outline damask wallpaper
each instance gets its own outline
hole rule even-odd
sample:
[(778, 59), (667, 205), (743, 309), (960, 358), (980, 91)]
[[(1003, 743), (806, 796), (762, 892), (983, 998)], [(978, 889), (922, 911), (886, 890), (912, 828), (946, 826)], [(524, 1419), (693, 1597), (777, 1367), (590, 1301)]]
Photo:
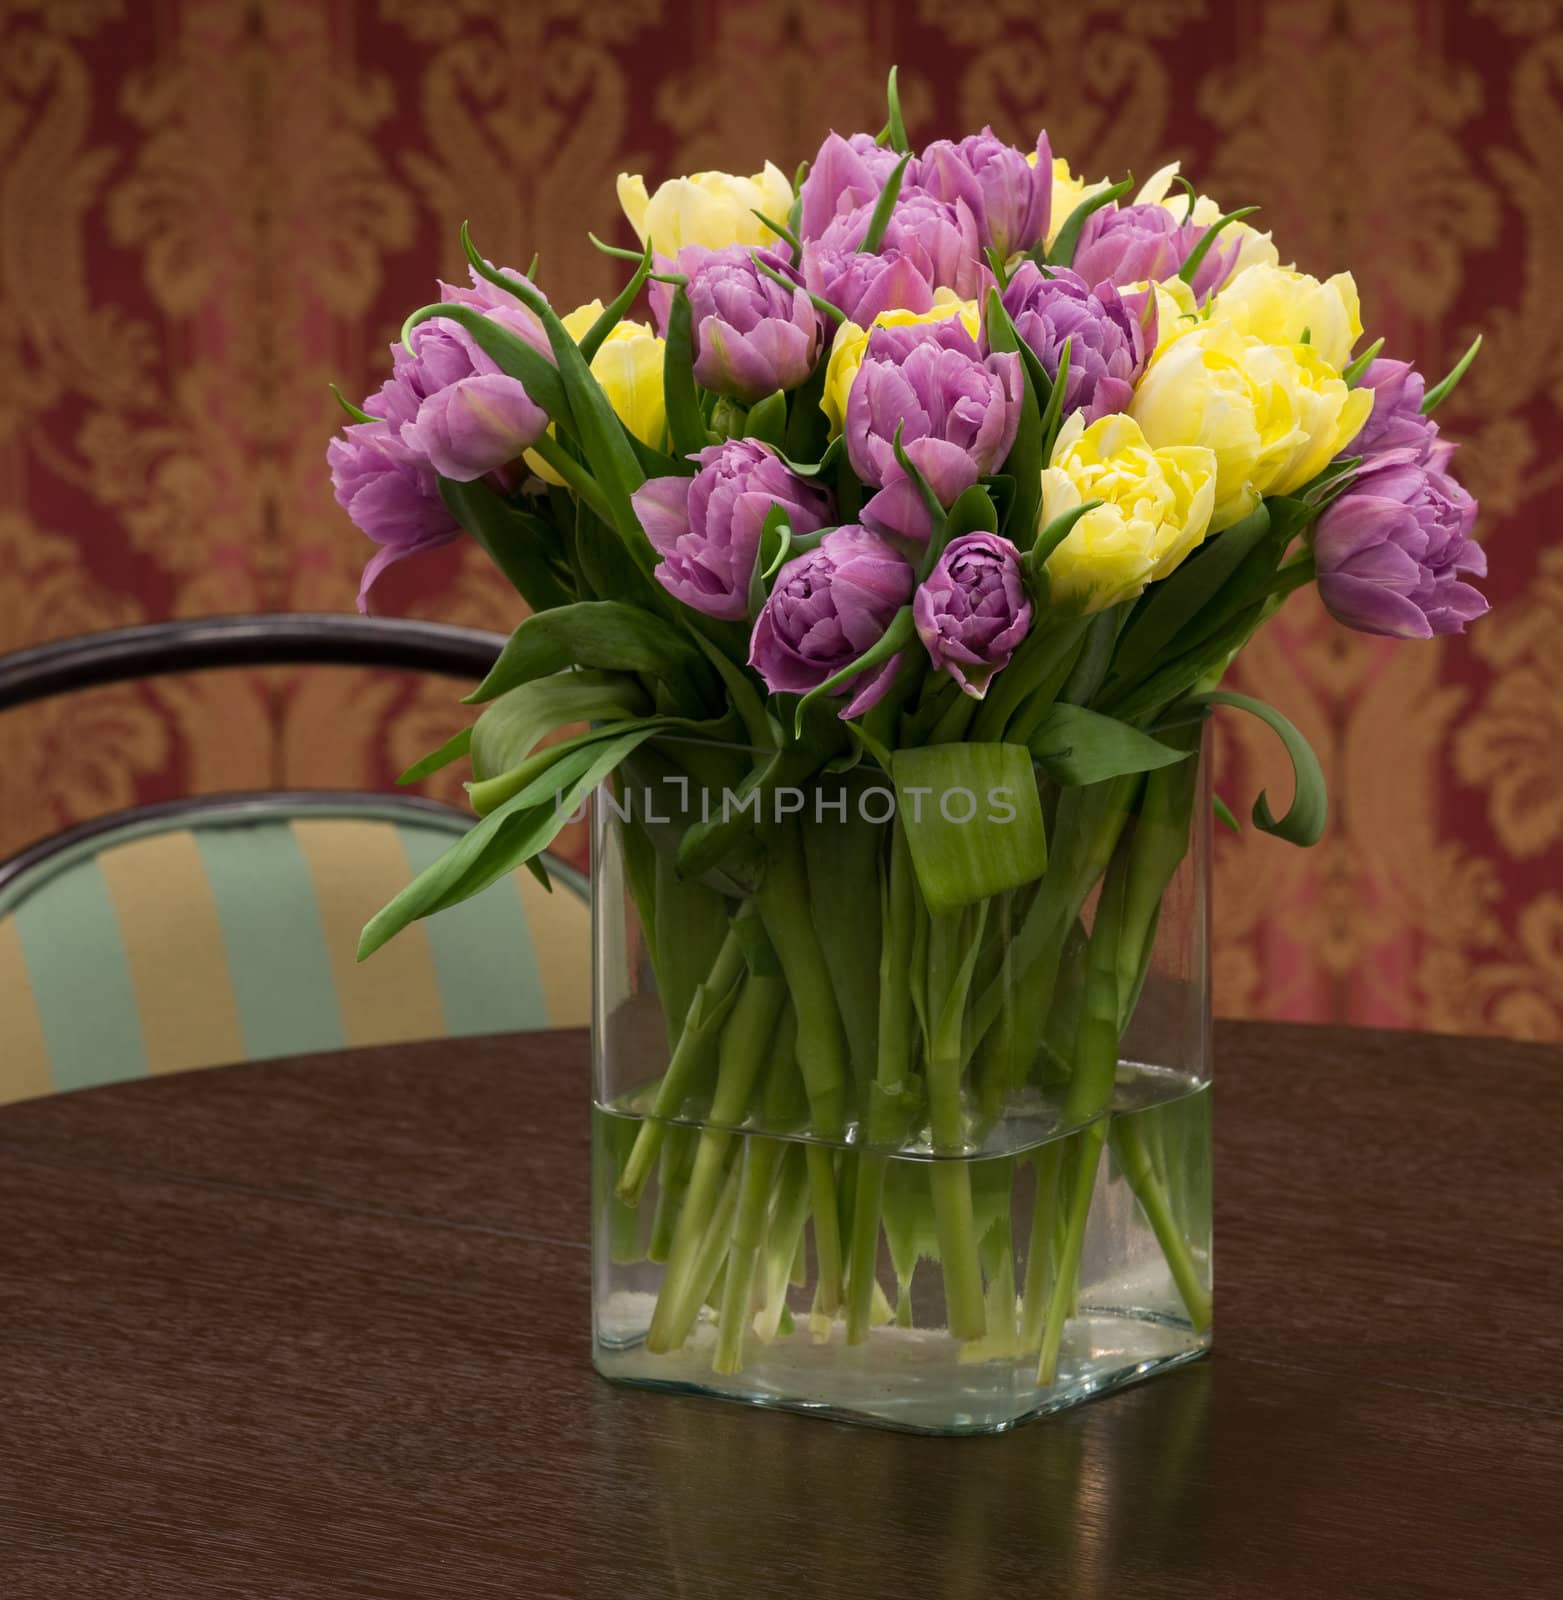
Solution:
[[(616, 275), (584, 233), (624, 237), (613, 176), (796, 163), (825, 131), (876, 125), (887, 63), (900, 61), (908, 121), (921, 138), (981, 125), (1029, 142), (1041, 124), (1079, 172), (1147, 173), (1170, 156), (1228, 206), (1260, 199), (1283, 256), (1319, 273), (1354, 268), (1370, 330), (1435, 374), (1480, 330), (1486, 353), (1443, 412), (1490, 543), (1494, 618), (1469, 637), (1402, 649), (1326, 626), (1305, 596), (1245, 654), (1240, 685), (1283, 706), (1322, 753), (1337, 804), (1327, 841), (1310, 853), (1250, 833), (1218, 844), (1218, 1007), (1224, 1012), (1563, 1039), (1563, 545), (1554, 532), (1563, 502), (1563, 311), (1557, 169), (1563, 150), (1563, 5), (1556, 0), (1283, 0), (1238, 5), (1217, 0), (876, 0), (853, 7), (787, 0), (0, 0), (0, 649), (143, 619), (251, 609), (350, 609), (365, 548), (329, 496), (322, 447), (336, 421), (328, 377), (357, 395), (377, 382), (399, 316), (456, 266), (461, 219), (496, 260), (542, 259), (541, 279), (572, 302), (608, 288)], [(63, 823), (141, 799), (240, 785), (378, 784), (455, 727), (450, 690), (362, 672), (212, 675), (96, 693), (0, 717), (0, 854)], [(518, 612), (471, 549), (397, 567), (375, 593), (379, 608), (509, 630)], [(1220, 787), (1235, 801), (1286, 779), (1258, 724), (1222, 726)]]

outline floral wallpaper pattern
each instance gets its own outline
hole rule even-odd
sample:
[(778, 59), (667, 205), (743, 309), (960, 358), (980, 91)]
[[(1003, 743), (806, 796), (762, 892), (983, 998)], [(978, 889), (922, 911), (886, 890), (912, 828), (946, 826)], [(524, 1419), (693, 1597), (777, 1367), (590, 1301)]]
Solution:
[[(542, 283), (569, 304), (610, 288), (617, 272), (584, 235), (627, 236), (614, 201), (614, 174), (796, 164), (826, 130), (878, 125), (885, 67), (898, 60), (914, 137), (980, 126), (1029, 142), (1040, 124), (1084, 175), (1147, 173), (1170, 157), (1228, 206), (1259, 200), (1284, 256), (1315, 272), (1354, 269), (1371, 331), (1437, 375), (1479, 330), (1487, 348), (1439, 420), (1469, 446), (1458, 465), (1483, 504), (1496, 617), (1469, 637), (1405, 649), (1329, 627), (1306, 595), (1243, 658), (1240, 686), (1278, 702), (1316, 743), (1337, 801), (1326, 842), (1303, 853), (1249, 831), (1217, 845), (1217, 1005), (1224, 1013), (1563, 1039), (1563, 545), (1551, 531), (1563, 506), (1563, 305), (1549, 271), (1563, 250), (1554, 168), (1563, 143), (1563, 5), (1553, 0), (1268, 0), (1096, 0), (813, 4), (784, 0), (0, 0), (0, 418), (0, 650), (124, 622), (242, 610), (351, 608), (365, 548), (331, 500), (321, 453), (336, 420), (328, 378), (357, 395), (375, 384), (400, 317), (458, 264), (461, 220), (493, 258), (522, 264), (540, 251)], [(0, 852), (97, 811), (183, 792), (265, 785), (379, 785), (457, 725), (451, 687), (352, 670), (197, 676), (80, 695), (0, 717)], [(519, 610), (471, 548), (396, 568), (375, 593), (379, 608), (509, 631)], [(1219, 787), (1235, 805), (1287, 779), (1262, 727), (1236, 718), (1221, 727)]]

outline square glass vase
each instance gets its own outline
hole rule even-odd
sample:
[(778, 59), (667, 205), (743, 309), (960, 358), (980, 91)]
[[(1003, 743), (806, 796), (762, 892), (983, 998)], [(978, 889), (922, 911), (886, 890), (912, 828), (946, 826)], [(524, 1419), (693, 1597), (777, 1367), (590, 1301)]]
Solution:
[(593, 1346), (596, 1369), (609, 1379), (924, 1433), (989, 1433), (1071, 1406), (1201, 1355), (1211, 1344), (1211, 1117), (1208, 931), (1209, 794), (1197, 752), (1175, 784), (1104, 784), (1043, 794), (1049, 862), (1037, 879), (951, 910), (925, 904), (892, 791), (861, 777), (813, 781), (796, 807), (757, 819), (748, 873), (682, 872), (678, 852), (696, 818), (688, 786), (671, 796), (657, 768), (625, 773), (593, 800)]

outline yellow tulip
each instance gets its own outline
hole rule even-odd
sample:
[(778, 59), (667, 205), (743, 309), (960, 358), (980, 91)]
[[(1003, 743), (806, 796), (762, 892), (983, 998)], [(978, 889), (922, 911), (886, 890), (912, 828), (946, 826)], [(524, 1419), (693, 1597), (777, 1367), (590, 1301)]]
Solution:
[(1339, 370), (1349, 364), (1352, 348), (1363, 332), (1357, 288), (1350, 272), (1338, 273), (1322, 283), (1309, 275), (1277, 266), (1256, 265), (1230, 280), (1217, 297), (1215, 315), (1231, 323), (1242, 333), (1255, 336), (1272, 345), (1299, 343), (1306, 330), (1312, 347), (1328, 365)]
[[(1091, 184), (1073, 175), (1066, 159), (1054, 156), (1049, 226), (1046, 243), (1050, 248), (1065, 221), (1082, 200), (1108, 185), (1109, 181), (1105, 178)], [(1028, 155), (1028, 163), (1035, 167), (1037, 157), (1034, 151)]]
[(1160, 350), (1180, 336), (1202, 325), (1203, 319), (1191, 287), (1180, 278), (1173, 277), (1154, 283), (1143, 281), (1127, 286), (1118, 292), (1125, 297), (1137, 296), (1149, 291), (1154, 293), (1157, 306), (1157, 333), (1156, 350)]
[(1041, 526), (1092, 499), (1104, 502), (1081, 516), (1045, 564), (1051, 600), (1093, 613), (1137, 596), (1149, 582), (1168, 576), (1202, 541), (1210, 524), (1216, 474), (1215, 454), (1201, 445), (1181, 445), (1153, 448), (1130, 415), (1112, 414), (1084, 427), (1083, 412), (1075, 411), (1059, 435), (1050, 465), (1042, 470)]
[(682, 246), (697, 245), (716, 250), (734, 244), (757, 246), (773, 243), (779, 237), (753, 214), (757, 210), (778, 221), (785, 221), (794, 199), (791, 183), (774, 164), (767, 162), (762, 172), (746, 177), (711, 171), (668, 180), (649, 196), (643, 176), (620, 173), (617, 182), (618, 200), (643, 245), (649, 237), (657, 253), (671, 258)]
[[(661, 449), (665, 443), (666, 419), (663, 384), (664, 343), (645, 323), (622, 321), (611, 332), (590, 363), (590, 369), (616, 413), (635, 437), (652, 448)], [(605, 309), (598, 298), (563, 316), (561, 320), (573, 339), (581, 340)], [(562, 481), (534, 451), (525, 456), (529, 468), (551, 484), (562, 485)]]
[(1215, 504), (1210, 527), (1216, 532), (1238, 522), (1265, 495), (1284, 495), (1302, 486), (1357, 434), (1372, 408), (1372, 390), (1348, 390), (1344, 381), (1311, 344), (1271, 344), (1242, 332), (1219, 314), (1224, 296), (1217, 296), (1212, 317), (1158, 350), (1136, 389), (1129, 411), (1153, 447), (1196, 445), (1212, 450), (1216, 464)]
[[(828, 360), (821, 407), (829, 419), (831, 437), (839, 434), (844, 426), (848, 397), (862, 362), (870, 331), (852, 322), (844, 322), (837, 329)], [(950, 289), (942, 287), (935, 292), (935, 303), (929, 311), (921, 313), (900, 309), (888, 309), (875, 317), (872, 327), (905, 326), (935, 323), (959, 317), (974, 340), (980, 339), (982, 309), (977, 301), (961, 301)]]

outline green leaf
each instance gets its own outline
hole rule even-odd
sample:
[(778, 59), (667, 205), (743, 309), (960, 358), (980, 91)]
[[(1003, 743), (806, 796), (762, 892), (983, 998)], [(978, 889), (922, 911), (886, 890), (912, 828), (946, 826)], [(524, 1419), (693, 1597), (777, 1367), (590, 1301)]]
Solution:
[(890, 174), (878, 197), (863, 240), (857, 248), (858, 253), (873, 254), (879, 250), (892, 213), (898, 198), (905, 172), (912, 157), (908, 151)]
[(470, 897), (546, 848), (587, 793), (631, 752), (660, 729), (654, 718), (619, 736), (575, 753), (577, 759), (545, 773), (479, 822), (367, 923), (360, 940), (357, 959), (364, 960), (409, 924)]
[(996, 290), (989, 290), (986, 325), (991, 350), (1020, 353), (1023, 390), (1015, 440), (1003, 467), (1015, 483), (1015, 493), (1008, 509), (1006, 525), (1012, 541), (1023, 549), (1039, 518), (1041, 502), (1041, 470), (1045, 466), (1043, 406), (1052, 400), (1043, 401), (1032, 371), (1025, 358), (1029, 352), (1017, 332)]
[(1252, 807), (1252, 821), (1260, 830), (1305, 848), (1319, 842), (1327, 822), (1327, 793), (1323, 772), (1317, 757), (1299, 730), (1279, 710), (1255, 698), (1228, 691), (1214, 691), (1190, 697), (1193, 704), (1232, 707), (1258, 717), (1280, 737), (1293, 767), (1294, 795), (1291, 807), (1279, 820), (1273, 815), (1266, 794), (1262, 791)]
[[(594, 747), (623, 733), (630, 724), (623, 721), (590, 729), (537, 751), (504, 770), (469, 784), (467, 788), (469, 802), (478, 816), (486, 816), (500, 808), (516, 794), (533, 789), (540, 780), (557, 768), (562, 774), (558, 786), (570, 780), (577, 766), (588, 760)], [(669, 719), (658, 719), (659, 725), (666, 725)]]
[(1086, 705), (1095, 700), (1109, 671), (1115, 647), (1124, 618), (1125, 603), (1089, 616), (1083, 645), (1070, 674), (1060, 689), (1058, 698), (1067, 704)]
[(865, 1084), (874, 1076), (880, 952), (883, 925), (879, 873), (888, 826), (864, 820), (862, 801), (865, 789), (873, 785), (877, 775), (867, 777), (849, 776), (832, 785), (821, 778), (819, 818), (801, 829), (807, 874), (813, 905), (829, 908), (829, 914), (816, 918), (816, 930), (842, 1017), (855, 1079)]
[(1112, 696), (1102, 707), (1121, 720), (1140, 727), (1152, 722), (1203, 682), (1218, 681), (1239, 649), (1246, 643), (1265, 615), (1265, 604), (1258, 601), (1236, 614), (1207, 638), (1159, 666), (1146, 680)]
[(908, 604), (899, 610), (880, 638), (857, 658), (800, 698), (795, 709), (795, 736), (801, 739), (806, 711), (813, 705), (843, 686), (860, 673), (883, 664), (911, 641), (915, 635), (912, 607)]
[(757, 402), (749, 411), (745, 426), (745, 436), (755, 438), (780, 450), (784, 444), (787, 420), (787, 403), (785, 394), (779, 390)]
[(977, 714), (970, 736), (978, 742), (1024, 742), (1009, 735), (1016, 714), (1039, 692), (1050, 700), (1072, 669), (1088, 627), (1087, 619), (1042, 614), (1016, 651), (1007, 667), (995, 676)]
[(588, 464), (607, 499), (617, 529), (628, 542), (644, 544), (645, 540), (630, 503), (630, 495), (645, 479), (606, 393), (594, 378), (580, 348), (543, 295), (528, 283), (492, 268), (474, 246), (464, 223), (461, 238), (470, 262), (480, 275), (511, 292), (539, 319), (546, 334), (573, 418), (572, 430), (581, 443)]
[(400, 339), (409, 352), (415, 352), (410, 337), (413, 330), (425, 322), (437, 318), (457, 322), (506, 374), (521, 380), (529, 396), (558, 424), (573, 433), (576, 424), (557, 368), (539, 351), (473, 306), (438, 302), (415, 310), (404, 322)]
[(637, 269), (619, 295), (614, 298), (595, 321), (580, 342), (581, 354), (589, 365), (608, 337), (623, 319), (651, 272), (653, 264), (653, 249), (648, 237)]
[(361, 424), (372, 423), (385, 420), (376, 417), (346, 399), (336, 383), (331, 383), (327, 385), (340, 407), (354, 423)]
[(1079, 521), (1089, 512), (1104, 503), (1099, 499), (1092, 499), (1059, 514), (1038, 532), (1035, 542), (1024, 558), (1026, 565), (1031, 572), (1041, 574), (1045, 572), (1046, 563)]
[(898, 421), (893, 441), (893, 447), (896, 460), (905, 475), (915, 486), (930, 516), (930, 534), (918, 568), (919, 579), (925, 578), (942, 552), (946, 538), (947, 513), (923, 474), (902, 445), (903, 422)]
[(691, 693), (691, 669), (703, 676), (701, 660), (689, 641), (667, 622), (636, 607), (617, 601), (579, 602), (535, 615), (524, 620), (512, 635), (491, 672), (464, 703), (483, 703), (523, 684), (575, 666), (651, 674), (672, 686)]
[(729, 802), (726, 794), (713, 802), (711, 817), (689, 827), (678, 848), (677, 863), (681, 876), (697, 877), (727, 862), (734, 853), (743, 851), (761, 822), (769, 822), (770, 797), (777, 788), (802, 786), (848, 741), (840, 723), (828, 718), (822, 736), (805, 744), (787, 744), (776, 750), (764, 766), (748, 774)]
[(531, 756), (540, 742), (557, 729), (568, 724), (625, 721), (645, 715), (650, 709), (645, 693), (631, 676), (589, 669), (574, 669), (526, 683), (500, 696), (484, 709), (472, 731), (471, 751), (474, 778), (483, 783), (510, 772)]
[(1346, 366), (1342, 371), (1341, 375), (1349, 388), (1354, 388), (1359, 384), (1367, 368), (1383, 348), (1385, 341), (1381, 336)]
[(1065, 339), (1060, 351), (1058, 368), (1041, 421), (1042, 434), (1041, 455), (1041, 467), (1049, 465), (1063, 420), (1062, 406), (1071, 362), (1072, 335)]
[(910, 147), (900, 105), (898, 90), (898, 66), (891, 66), (887, 86), (887, 102), (888, 110), (887, 123), (875, 142), (886, 145), (898, 152), (908, 152)]
[(1164, 663), (1178, 634), (1204, 613), (1213, 599), (1270, 530), (1270, 511), (1264, 501), (1238, 523), (1207, 539), (1202, 547), (1166, 578), (1151, 585), (1119, 641), (1112, 667), (1114, 683), (1133, 684), (1147, 671)]
[(789, 224), (777, 222), (756, 208), (751, 208), (751, 213), (776, 235), (779, 239), (787, 244), (793, 253), (793, 264), (796, 265), (801, 258), (802, 246), (796, 232)]
[(766, 714), (763, 700), (749, 674), (697, 628), (693, 635), (695, 642), (722, 679), (732, 706), (737, 713), (752, 744), (758, 750), (773, 749), (777, 741)]
[(748, 583), (748, 607), (751, 614), (757, 614), (764, 605), (767, 597), (767, 583), (785, 558), (791, 543), (791, 530), (786, 507), (774, 502), (764, 521)]
[(1185, 192), (1187, 201), (1184, 216), (1181, 221), (1181, 226), (1186, 226), (1192, 219), (1192, 214), (1198, 199), (1197, 193), (1192, 184), (1185, 176), (1177, 173), (1171, 181)]
[(1087, 219), (1096, 211), (1116, 201), (1134, 187), (1133, 175), (1082, 200), (1070, 214), (1056, 235), (1052, 247), (1047, 251), (1046, 260), (1048, 264), (1067, 267), (1072, 265), (1080, 234)]
[(892, 759), (892, 777), (897, 794), (897, 814), (907, 840), (917, 881), (930, 912), (944, 913), (1037, 880), (1047, 865), (1046, 837), (1030, 752), (1018, 745), (961, 742), (896, 751)]
[(1420, 409), (1422, 415), (1430, 415), (1442, 402), (1455, 387), (1477, 355), (1482, 345), (1482, 336), (1478, 335), (1464, 354), (1445, 378), (1426, 394)]
[(1235, 835), (1241, 836), (1241, 826), (1238, 820), (1227, 804), (1218, 793), (1212, 793), (1212, 806), (1217, 821)]
[[(828, 423), (820, 404), (824, 390), (827, 362), (822, 356), (808, 380), (792, 394), (783, 455), (791, 462), (823, 462), (831, 446), (828, 436)], [(819, 467), (793, 468), (806, 476), (813, 475)]]
[(567, 573), (557, 560), (558, 538), (545, 521), (512, 505), (483, 481), (459, 482), (441, 477), (436, 480), (442, 501), (535, 613), (572, 603), (576, 598)]
[(811, 291), (794, 277), (790, 277), (765, 261), (758, 249), (751, 249), (750, 253), (752, 262), (760, 274), (769, 278), (791, 292), (802, 291), (817, 311), (836, 324), (843, 323), (846, 319), (845, 314), (830, 301)]
[(1062, 786), (1078, 786), (1137, 772), (1151, 771), (1186, 759), (1189, 751), (1174, 748), (1127, 724), (1084, 707), (1066, 703), (1055, 703), (1029, 740), (1030, 752), (1049, 777)]
[(460, 730), (437, 749), (413, 764), (398, 776), (396, 782), (399, 786), (417, 783), (467, 754), (471, 743), (473, 729), (468, 727)]
[(679, 288), (674, 290), (670, 305), (665, 345), (663, 375), (665, 404), (674, 457), (684, 459), (701, 451), (711, 442), (700, 406), (693, 371), (693, 345), (690, 302), (686, 290)]
[(968, 533), (982, 531), (996, 534), (999, 530), (998, 511), (991, 496), (983, 485), (977, 484), (971, 486), (956, 499), (947, 516), (947, 542)]
[(1179, 271), (1178, 277), (1187, 284), (1192, 284), (1194, 277), (1213, 246), (1219, 233), (1229, 225), (1257, 211), (1259, 207), (1249, 206), (1229, 212), (1210, 225), (1188, 256)]

